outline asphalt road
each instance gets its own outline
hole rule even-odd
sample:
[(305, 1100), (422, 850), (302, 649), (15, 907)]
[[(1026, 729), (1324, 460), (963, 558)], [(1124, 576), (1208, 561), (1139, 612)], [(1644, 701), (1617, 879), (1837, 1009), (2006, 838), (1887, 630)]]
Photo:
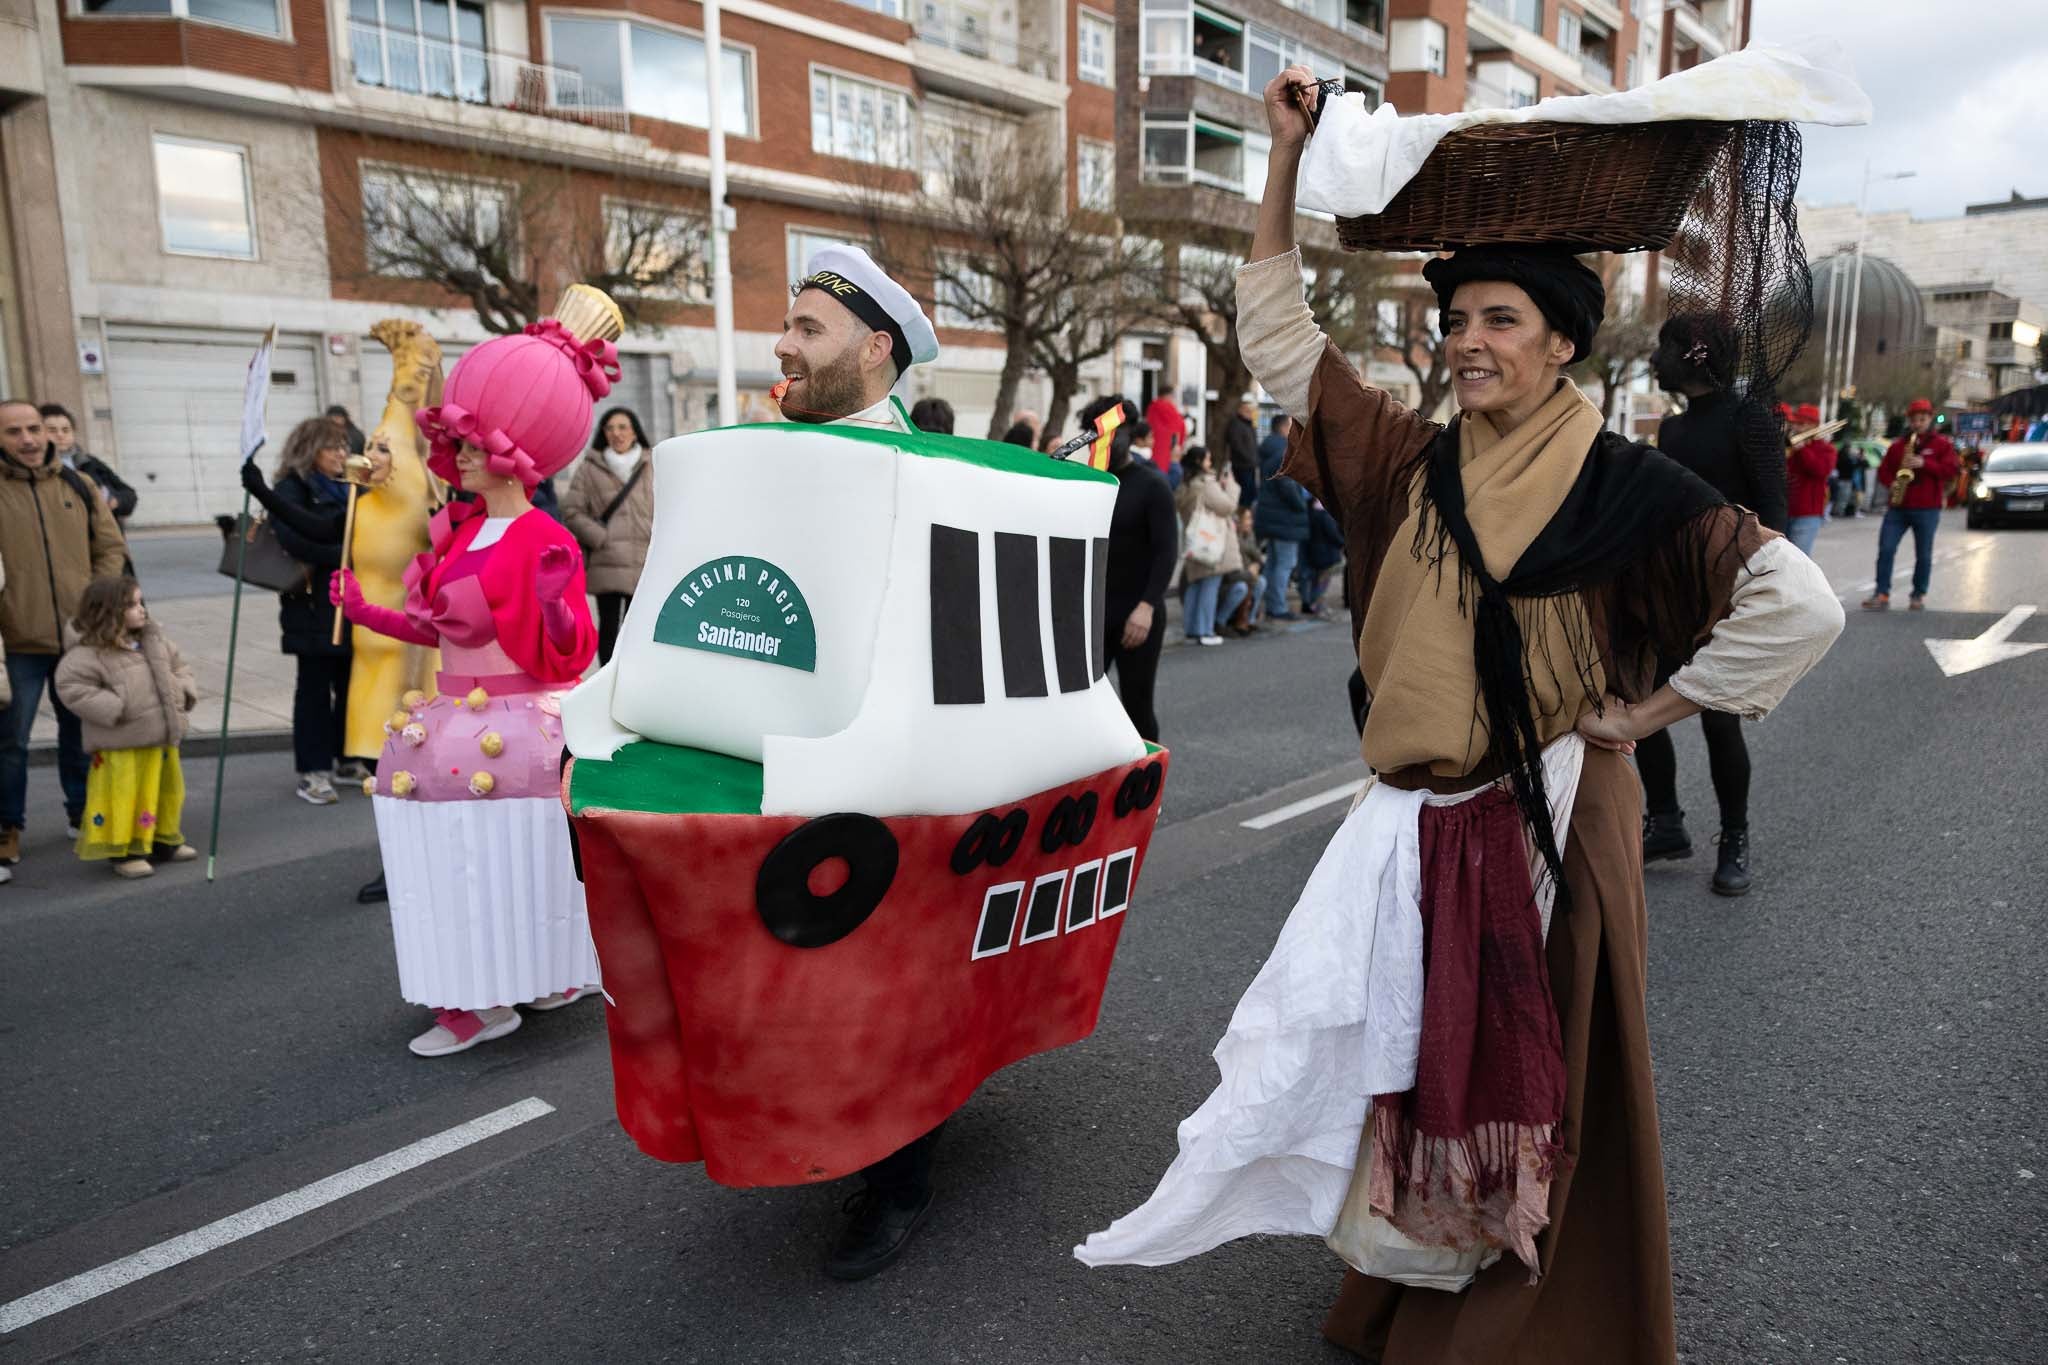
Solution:
[[(595, 1005), (532, 1017), (513, 1039), (428, 1063), (403, 1050), (423, 1018), (395, 996), (388, 920), (350, 898), (377, 863), (365, 801), (319, 810), (291, 800), (287, 755), (230, 757), (220, 880), (183, 866), (136, 887), (69, 860), (56, 821), (54, 771), (37, 768), (28, 855), (0, 900), (0, 1321), (23, 1297), (534, 1098), (495, 1134), (0, 1337), (0, 1361), (1326, 1362), (1341, 1359), (1315, 1332), (1342, 1268), (1316, 1241), (1254, 1239), (1170, 1269), (1087, 1271), (1067, 1250), (1146, 1195), (1174, 1151), (1174, 1127), (1215, 1082), (1208, 1053), (1343, 809), (1341, 801), (1256, 832), (1240, 822), (1361, 775), (1341, 687), (1350, 657), (1342, 629), (1309, 626), (1220, 649), (1171, 651), (1163, 665), (1161, 712), (1175, 760), (1163, 816), (1093, 1039), (997, 1074), (946, 1129), (938, 1210), (905, 1260), (876, 1281), (839, 1286), (817, 1271), (846, 1187), (738, 1192), (639, 1156), (612, 1119), (605, 1037)], [(1857, 614), (1831, 657), (1753, 737), (1756, 892), (1734, 903), (1709, 895), (1710, 853), (1650, 870), (1652, 1005), (1684, 1358), (1692, 1362), (2016, 1362), (2048, 1359), (2043, 910), (2048, 910), (2048, 649), (1945, 678), (1921, 640), (1975, 637), (2019, 604), (2043, 607), (2010, 640), (2048, 644), (2048, 533), (1970, 533), (1948, 527), (1928, 613)], [(1875, 525), (1830, 525), (1816, 554), (1846, 597), (1864, 591)], [(1679, 733), (1684, 798), (1703, 846), (1714, 810), (1696, 725)], [(213, 773), (195, 763), (188, 837), (202, 840)]]

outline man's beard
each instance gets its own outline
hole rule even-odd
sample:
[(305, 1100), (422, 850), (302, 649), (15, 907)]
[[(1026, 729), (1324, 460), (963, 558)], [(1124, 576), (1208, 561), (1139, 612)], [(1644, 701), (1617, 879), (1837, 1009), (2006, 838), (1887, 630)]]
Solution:
[(812, 369), (805, 380), (799, 409), (784, 409), (784, 415), (794, 421), (815, 424), (830, 422), (853, 415), (868, 406), (856, 349), (850, 346), (828, 365)]

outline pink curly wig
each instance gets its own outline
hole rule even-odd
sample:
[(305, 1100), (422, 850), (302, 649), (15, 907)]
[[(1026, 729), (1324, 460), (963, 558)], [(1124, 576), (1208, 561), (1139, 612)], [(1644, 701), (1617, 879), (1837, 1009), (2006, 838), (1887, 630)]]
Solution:
[(465, 442), (485, 451), (491, 474), (518, 479), (528, 491), (573, 460), (589, 439), (596, 400), (607, 396), (620, 373), (614, 344), (603, 340), (580, 341), (555, 320), (547, 319), (526, 328), (522, 334), (495, 338), (464, 354), (448, 376), (440, 405), (418, 411), (415, 421), (431, 446), (429, 466), (443, 480), (459, 486), (455, 455)]

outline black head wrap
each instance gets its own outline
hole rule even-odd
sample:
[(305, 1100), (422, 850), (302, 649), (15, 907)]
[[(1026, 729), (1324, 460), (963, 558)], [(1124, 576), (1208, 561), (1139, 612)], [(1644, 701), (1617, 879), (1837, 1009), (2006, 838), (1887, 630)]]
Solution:
[(1605, 312), (1605, 289), (1598, 274), (1567, 251), (1523, 246), (1488, 245), (1463, 248), (1450, 257), (1430, 260), (1421, 272), (1436, 292), (1440, 313), (1450, 309), (1457, 286), (1474, 281), (1503, 281), (1520, 287), (1530, 296), (1553, 329), (1572, 339), (1574, 351), (1570, 364), (1586, 358)]

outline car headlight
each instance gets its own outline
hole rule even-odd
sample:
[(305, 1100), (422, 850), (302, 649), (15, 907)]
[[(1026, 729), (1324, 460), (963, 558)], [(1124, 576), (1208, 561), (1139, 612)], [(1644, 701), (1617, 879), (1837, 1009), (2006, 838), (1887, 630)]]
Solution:
[(1974, 500), (1988, 500), (1991, 496), (1991, 490), (1984, 481), (1979, 480), (1973, 485), (1972, 496)]

